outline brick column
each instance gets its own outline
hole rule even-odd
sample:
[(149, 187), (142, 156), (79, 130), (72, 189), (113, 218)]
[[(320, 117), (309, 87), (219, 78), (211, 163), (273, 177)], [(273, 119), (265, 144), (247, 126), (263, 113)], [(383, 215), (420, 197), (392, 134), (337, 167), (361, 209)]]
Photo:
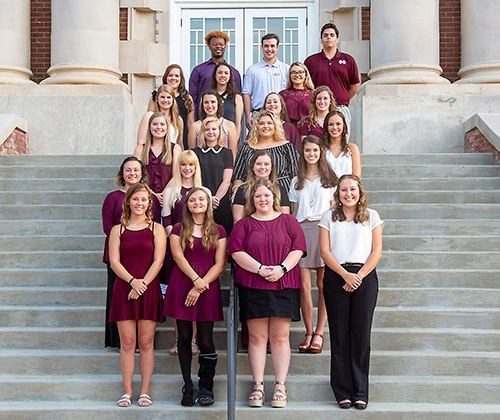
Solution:
[(32, 75), (30, 68), (30, 0), (11, 0), (7, 1), (0, 1), (0, 14), (1, 18), (0, 31), (0, 84), (28, 84), (33, 83), (30, 79)]
[(371, 69), (368, 74), (371, 79), (368, 83), (389, 84), (443, 84), (450, 82), (441, 77), (442, 70), (439, 64), (439, 0), (371, 0)]
[(499, 28), (500, 4), (499, 0), (461, 0), (462, 49), (461, 64), (461, 68), (458, 74), (461, 79), (456, 83), (500, 83), (500, 32)]
[(48, 84), (122, 84), (119, 66), (119, 0), (52, 0), (51, 68), (47, 71), (50, 77), (42, 82)]

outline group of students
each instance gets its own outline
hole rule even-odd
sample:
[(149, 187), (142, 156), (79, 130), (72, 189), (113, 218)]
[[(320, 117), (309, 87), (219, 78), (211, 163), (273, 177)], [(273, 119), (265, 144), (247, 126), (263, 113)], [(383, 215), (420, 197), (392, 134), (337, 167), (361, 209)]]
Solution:
[[(197, 122), (194, 111), (195, 102), (186, 89), (181, 66), (171, 65), (165, 70), (164, 83), (151, 97), (150, 108), (139, 125), (137, 148), (133, 156), (125, 159), (118, 172), (117, 183), (121, 188), (106, 197), (102, 210), (103, 226), (106, 237), (104, 260), (108, 267), (106, 346), (119, 347), (124, 394), (117, 403), (122, 407), (130, 407), (136, 347), (140, 352), (142, 384), (138, 406), (151, 406), (150, 383), (154, 365), (154, 337), (156, 324), (171, 316), (176, 321), (177, 349), (183, 380), (181, 404), (185, 406), (214, 404), (213, 382), (217, 361), (213, 335), (214, 322), (223, 320), (222, 303), (219, 279), (227, 261), (236, 263), (235, 282), (239, 289), (240, 318), (248, 330), (248, 353), (253, 380), (253, 389), (248, 399), (250, 407), (261, 407), (265, 402), (264, 373), (269, 342), (275, 376), (271, 407), (285, 407), (287, 402), (286, 381), (291, 355), (289, 336), (291, 321), (300, 321), (300, 309), (306, 326), (305, 340), (298, 346), (301, 353), (322, 353), (326, 318), (329, 322), (331, 350), (331, 385), (340, 407), (364, 409), (367, 405), (371, 323), (378, 292), (378, 283), (375, 267), (381, 255), (383, 223), (377, 212), (368, 208), (361, 179), (361, 165), (358, 147), (348, 141), (348, 129), (344, 114), (337, 109), (331, 90), (323, 85), (312, 91), (308, 114), (289, 119), (283, 94), (268, 93), (263, 108), (254, 118), (246, 141), (239, 143), (242, 112), (231, 71), (227, 64), (219, 63), (213, 70), (211, 88), (200, 95)], [(294, 63), (289, 70), (288, 79), (294, 89), (312, 87), (304, 64)], [(313, 307), (311, 293), (311, 270), (316, 269), (319, 294), (317, 325), (313, 329)], [(191, 376), (192, 344), (196, 335), (199, 348), (198, 388), (195, 392)], [(239, 115), (240, 124), (230, 121), (226, 107), (227, 97), (234, 101), (234, 116)], [(167, 285), (163, 301), (161, 284)]]

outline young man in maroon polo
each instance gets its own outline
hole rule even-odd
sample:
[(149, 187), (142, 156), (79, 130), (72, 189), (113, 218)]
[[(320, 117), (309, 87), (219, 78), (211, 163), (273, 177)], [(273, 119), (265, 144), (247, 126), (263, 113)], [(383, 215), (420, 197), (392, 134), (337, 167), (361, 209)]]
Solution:
[(326, 23), (321, 30), (321, 37), (322, 51), (307, 58), (304, 63), (308, 69), (315, 88), (324, 85), (330, 87), (333, 93), (339, 109), (345, 116), (349, 127), (351, 118), (348, 107), (350, 99), (355, 95), (358, 90), (359, 84), (359, 77), (357, 65), (353, 57), (348, 54), (340, 52), (337, 48), (339, 40), (339, 32), (337, 27), (331, 23)]

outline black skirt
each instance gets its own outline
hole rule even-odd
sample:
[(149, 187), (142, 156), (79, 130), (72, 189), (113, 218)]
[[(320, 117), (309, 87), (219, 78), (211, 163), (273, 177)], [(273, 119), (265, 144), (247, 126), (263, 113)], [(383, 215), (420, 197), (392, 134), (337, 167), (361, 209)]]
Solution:
[(300, 289), (292, 289), (288, 288), (280, 290), (267, 290), (255, 289), (242, 286), (238, 286), (239, 296), (240, 318), (240, 322), (245, 322), (250, 319), (266, 318), (270, 317), (289, 318), (293, 321), (300, 321)]

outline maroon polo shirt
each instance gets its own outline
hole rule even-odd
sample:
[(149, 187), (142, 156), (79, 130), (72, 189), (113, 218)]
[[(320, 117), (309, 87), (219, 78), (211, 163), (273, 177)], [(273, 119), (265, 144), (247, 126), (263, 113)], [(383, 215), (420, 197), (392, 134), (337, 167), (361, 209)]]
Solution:
[(330, 87), (338, 105), (349, 105), (350, 98), (349, 91), (349, 86), (360, 82), (357, 65), (353, 57), (348, 54), (340, 52), (338, 49), (336, 53), (331, 60), (327, 58), (323, 51), (319, 53), (309, 56), (304, 62), (309, 71), (310, 75), (315, 87), (323, 86), (324, 85)]

